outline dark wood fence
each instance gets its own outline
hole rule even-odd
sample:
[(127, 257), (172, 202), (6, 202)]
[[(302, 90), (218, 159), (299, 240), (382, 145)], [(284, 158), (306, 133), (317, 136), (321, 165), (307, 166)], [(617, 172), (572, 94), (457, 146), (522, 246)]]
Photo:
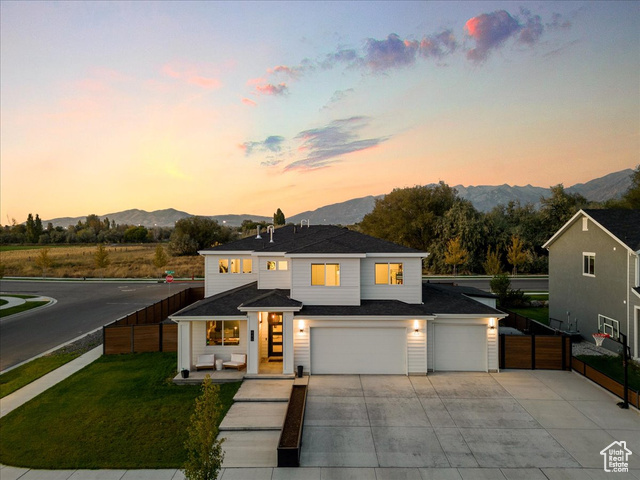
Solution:
[(500, 309), (509, 315), (500, 321), (501, 326), (514, 328), (528, 335), (560, 335), (562, 332), (537, 321), (502, 308)]
[(199, 300), (204, 298), (204, 287), (192, 287), (181, 291), (161, 301), (125, 316), (103, 327), (103, 354), (115, 354), (141, 352), (155, 352), (159, 351), (172, 352), (177, 351), (177, 323), (162, 323), (170, 315)]
[[(604, 373), (597, 370), (575, 357), (572, 358), (572, 369), (614, 394), (620, 398), (624, 398), (624, 386)], [(639, 392), (628, 388), (628, 403), (640, 409), (640, 403)]]
[(572, 359), (571, 338), (567, 335), (510, 335), (500, 334), (500, 369), (537, 369), (570, 370)]

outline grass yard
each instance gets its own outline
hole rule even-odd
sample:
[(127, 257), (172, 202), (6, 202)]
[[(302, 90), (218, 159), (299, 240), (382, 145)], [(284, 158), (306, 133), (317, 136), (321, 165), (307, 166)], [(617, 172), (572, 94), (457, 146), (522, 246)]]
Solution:
[[(176, 371), (176, 353), (146, 353), (102, 357), (92, 364), (1, 419), (0, 464), (45, 469), (93, 469), (180, 468), (186, 458), (183, 446), (190, 417), (194, 409), (194, 399), (201, 394), (200, 386), (175, 386), (170, 381)], [(221, 399), (227, 411), (239, 386), (240, 382), (221, 385)]]
[(82, 353), (80, 352), (72, 353), (54, 354), (38, 358), (27, 363), (10, 371), (0, 375), (0, 398), (3, 398), (17, 390), (76, 358)]
[(513, 311), (513, 312), (523, 316), (537, 321), (546, 325), (549, 325), (549, 307), (530, 307), (528, 308), (510, 308), (509, 310)]
[[(622, 384), (623, 382), (623, 373), (622, 360), (620, 356), (615, 356), (605, 355), (601, 356), (593, 355), (579, 355), (577, 358), (592, 367), (614, 379)], [(628, 368), (628, 373), (629, 387), (634, 390), (640, 391), (640, 367), (630, 361)]]
[(19, 313), (36, 308), (46, 305), (50, 302), (48, 301), (34, 301), (32, 302), (27, 302), (23, 304), (1, 310), (0, 311), (0, 318)]
[[(165, 250), (169, 258), (169, 262), (166, 266), (159, 269), (153, 265), (156, 244), (142, 244), (140, 245), (122, 245), (109, 246), (105, 248), (109, 256), (110, 265), (101, 270), (95, 267), (95, 254), (97, 247), (93, 245), (70, 245), (50, 247), (49, 255), (53, 264), (44, 271), (45, 277), (63, 278), (160, 278), (165, 270), (171, 270), (175, 271), (174, 277), (204, 277), (204, 260), (202, 256), (170, 257), (165, 245)], [(18, 248), (10, 247), (9, 251), (2, 249), (2, 262), (5, 277), (17, 276), (34, 277), (43, 277), (42, 269), (37, 266), (36, 262), (42, 246), (23, 247)]]

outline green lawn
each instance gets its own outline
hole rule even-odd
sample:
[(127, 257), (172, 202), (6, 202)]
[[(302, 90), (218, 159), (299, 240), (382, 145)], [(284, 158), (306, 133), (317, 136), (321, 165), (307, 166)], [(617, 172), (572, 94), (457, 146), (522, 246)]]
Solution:
[[(176, 371), (176, 353), (145, 353), (102, 357), (92, 364), (1, 419), (0, 464), (46, 469), (91, 469), (180, 468), (185, 460), (184, 443), (189, 419), (194, 407), (194, 401), (201, 391), (200, 386), (175, 386), (170, 381)], [(220, 385), (222, 400), (228, 410), (240, 382)]]
[(512, 311), (518, 314), (523, 316), (537, 321), (546, 325), (549, 325), (549, 311), (548, 307), (531, 307), (529, 308), (512, 308), (508, 310)]
[(55, 354), (40, 357), (10, 371), (0, 375), (0, 398), (4, 397), (32, 382), (61, 366), (76, 358), (83, 352), (77, 351), (78, 352)]
[(30, 301), (23, 304), (1, 310), (0, 311), (0, 318), (19, 313), (36, 308), (43, 306), (49, 303), (49, 301)]
[[(590, 366), (614, 379), (622, 384), (623, 382), (623, 370), (621, 357), (617, 356), (580, 355), (576, 357)], [(634, 390), (640, 391), (640, 368), (631, 362), (629, 363), (628, 371), (629, 387)]]

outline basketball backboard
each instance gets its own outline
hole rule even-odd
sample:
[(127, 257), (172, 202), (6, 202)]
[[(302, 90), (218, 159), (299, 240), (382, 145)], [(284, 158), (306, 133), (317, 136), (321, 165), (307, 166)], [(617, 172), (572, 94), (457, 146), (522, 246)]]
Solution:
[(598, 332), (608, 334), (614, 340), (618, 341), (620, 336), (619, 325), (619, 321), (603, 315), (598, 315)]

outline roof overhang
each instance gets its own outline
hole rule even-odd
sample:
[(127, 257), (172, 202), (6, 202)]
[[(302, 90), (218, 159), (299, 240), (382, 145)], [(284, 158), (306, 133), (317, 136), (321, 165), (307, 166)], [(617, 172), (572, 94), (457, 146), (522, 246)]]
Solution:
[(368, 258), (383, 258), (381, 257), (390, 258), (426, 258), (431, 254), (427, 252), (416, 252), (414, 253), (367, 253), (366, 256)]
[(192, 316), (176, 317), (170, 316), (169, 318), (175, 322), (192, 321), (207, 321), (212, 320), (210, 321), (229, 320), (245, 320), (247, 319), (246, 315), (228, 316), (230, 315), (224, 316), (219, 316), (208, 315), (204, 316)]
[(376, 316), (368, 315), (306, 315), (302, 314), (295, 317), (297, 319), (320, 320), (340, 320), (344, 321), (348, 320), (367, 321), (384, 321), (395, 320), (399, 321), (410, 320), (432, 320), (436, 317), (432, 315), (401, 315), (403, 316), (385, 315)]
[(496, 311), (495, 313), (487, 314), (489, 313), (469, 314), (442, 314), (434, 313), (436, 319), (467, 319), (490, 318), (496, 318), (499, 320), (506, 318), (508, 314)]
[(295, 307), (291, 306), (281, 307), (280, 306), (276, 307), (245, 307), (239, 306), (238, 309), (243, 312), (263, 312), (267, 311), (272, 312), (297, 312), (301, 310), (303, 306)]
[(296, 254), (285, 254), (286, 257), (293, 258), (366, 258), (367, 255), (363, 253), (302, 253)]
[(215, 251), (207, 250), (201, 250), (197, 253), (204, 256), (205, 255), (251, 255), (255, 252), (252, 250), (213, 250)]

